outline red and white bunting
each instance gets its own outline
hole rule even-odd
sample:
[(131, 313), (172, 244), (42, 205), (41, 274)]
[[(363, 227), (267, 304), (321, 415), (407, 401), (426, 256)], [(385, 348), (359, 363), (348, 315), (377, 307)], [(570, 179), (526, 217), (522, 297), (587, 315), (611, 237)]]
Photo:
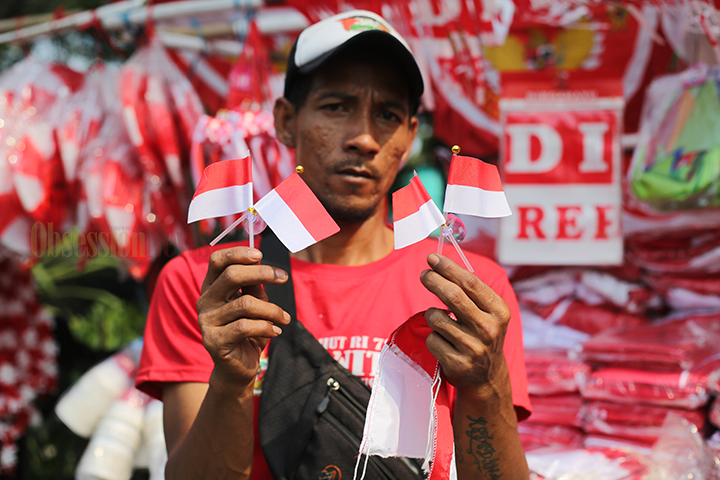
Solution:
[[(362, 463), (361, 455), (377, 455), (383, 457), (401, 456), (426, 459), (423, 468), (428, 474), (428, 480), (453, 480), (457, 478), (454, 455), (454, 440), (447, 385), (443, 378), (438, 362), (426, 347), (426, 339), (432, 331), (425, 321), (424, 314), (418, 314), (399, 327), (390, 338), (380, 354), (378, 372), (369, 402), (358, 464)], [(363, 478), (356, 473), (356, 478)]]
[(293, 253), (301, 250), (338, 232), (340, 228), (330, 216), (315, 195), (297, 173), (293, 174), (262, 198), (254, 207), (262, 218), (273, 231), (281, 242)]
[(505, 217), (512, 214), (505, 195), (498, 170), (496, 166), (471, 157), (453, 155), (450, 168), (444, 203), (444, 211), (449, 212), (491, 218)]
[(417, 174), (412, 177), (410, 184), (394, 192), (392, 197), (394, 232), (394, 243), (395, 249), (400, 249), (425, 239), (436, 229), (446, 222), (443, 215), (431, 198)]
[(222, 161), (209, 165), (204, 171), (189, 207), (188, 216), (188, 224), (203, 219), (220, 217), (245, 211), (252, 206), (253, 200), (251, 160), (249, 156), (242, 159)]

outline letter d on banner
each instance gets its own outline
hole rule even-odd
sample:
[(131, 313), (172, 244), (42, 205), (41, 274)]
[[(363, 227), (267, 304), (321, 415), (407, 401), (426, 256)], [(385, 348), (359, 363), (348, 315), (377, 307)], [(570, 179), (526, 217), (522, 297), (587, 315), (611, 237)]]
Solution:
[(520, 214), (501, 219), (497, 254), (501, 263), (512, 265), (600, 265), (621, 264), (623, 257), (623, 241), (620, 221), (622, 208), (620, 176), (620, 127), (624, 103), (620, 81), (594, 78), (583, 72), (573, 72), (562, 90), (553, 89), (556, 83), (548, 76), (524, 72), (522, 77), (503, 75), (503, 90), (505, 95), (500, 102), (502, 133), (500, 169), (508, 202), (512, 210)]

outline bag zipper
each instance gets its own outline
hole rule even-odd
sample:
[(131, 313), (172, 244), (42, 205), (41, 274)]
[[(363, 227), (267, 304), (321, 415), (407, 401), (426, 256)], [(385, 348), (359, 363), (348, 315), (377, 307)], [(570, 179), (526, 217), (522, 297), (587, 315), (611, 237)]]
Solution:
[[(319, 414), (323, 414), (327, 409), (332, 392), (337, 391), (338, 395), (333, 396), (342, 404), (357, 415), (361, 419), (365, 418), (367, 409), (355, 398), (342, 388), (340, 384), (334, 378), (330, 377), (327, 381), (327, 391), (315, 411)], [(349, 441), (357, 448), (359, 448), (361, 441), (357, 436), (341, 423), (332, 415), (328, 413), (324, 418), (330, 423)], [(379, 461), (370, 455), (369, 463), (375, 465), (386, 478), (390, 480), (394, 479), (393, 473)], [(416, 476), (420, 476), (420, 469), (408, 459), (404, 457), (397, 457), (406, 467), (408, 470)]]

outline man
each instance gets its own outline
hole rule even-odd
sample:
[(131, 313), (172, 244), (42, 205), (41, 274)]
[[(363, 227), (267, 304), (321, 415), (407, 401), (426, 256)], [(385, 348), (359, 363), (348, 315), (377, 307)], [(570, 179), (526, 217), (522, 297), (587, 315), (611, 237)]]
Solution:
[[(518, 306), (503, 270), (488, 259), (470, 255), (482, 281), (448, 258), (430, 253), (435, 247), (430, 240), (394, 252), (392, 230), (386, 223), (388, 192), (401, 165), (407, 158), (419, 123), (414, 116), (423, 88), (420, 72), (404, 40), (381, 18), (369, 12), (354, 11), (322, 21), (302, 32), (291, 53), (284, 97), (277, 100), (274, 111), (278, 139), (295, 151), (297, 163), (304, 166), (304, 179), (342, 229), (339, 233), (292, 256), (291, 265), (299, 321), (342, 363), (370, 384), (383, 341), (411, 315), (427, 309), (426, 320), (434, 332), (427, 338), (427, 347), (439, 361), (448, 382), (456, 388), (454, 426), (458, 479), (529, 477), (516, 426), (517, 418), (529, 415)], [(257, 391), (263, 387), (255, 378), (264, 361), (263, 351), (270, 339), (282, 334), (282, 327), (291, 321), (288, 314), (268, 301), (261, 284), (282, 284), (288, 273), (260, 264), (261, 252), (239, 245), (187, 252), (167, 265), (157, 284), (146, 329), (145, 346), (137, 381), (140, 388), (164, 400), (165, 429), (169, 458), (166, 473), (167, 479), (271, 479), (257, 440)]]

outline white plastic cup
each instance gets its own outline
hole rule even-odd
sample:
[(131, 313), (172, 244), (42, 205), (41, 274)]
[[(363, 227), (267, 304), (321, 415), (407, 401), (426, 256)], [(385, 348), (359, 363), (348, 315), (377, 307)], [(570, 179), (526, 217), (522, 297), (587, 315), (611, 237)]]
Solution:
[(130, 352), (126, 349), (112, 356), (88, 370), (63, 396), (56, 405), (55, 412), (61, 421), (79, 436), (87, 438), (92, 434), (102, 417), (113, 402), (132, 384), (137, 366)]
[(76, 480), (129, 480), (132, 475), (135, 456), (141, 441), (145, 410), (149, 397), (141, 392), (133, 388), (128, 388), (122, 396), (111, 405), (106, 414), (101, 420), (91, 438), (89, 443), (78, 464), (75, 475)]
[(145, 412), (144, 436), (146, 448), (148, 449), (149, 461), (150, 480), (164, 480), (164, 473), (167, 460), (167, 451), (164, 434), (163, 425), (163, 406), (162, 402), (152, 399), (148, 405)]

